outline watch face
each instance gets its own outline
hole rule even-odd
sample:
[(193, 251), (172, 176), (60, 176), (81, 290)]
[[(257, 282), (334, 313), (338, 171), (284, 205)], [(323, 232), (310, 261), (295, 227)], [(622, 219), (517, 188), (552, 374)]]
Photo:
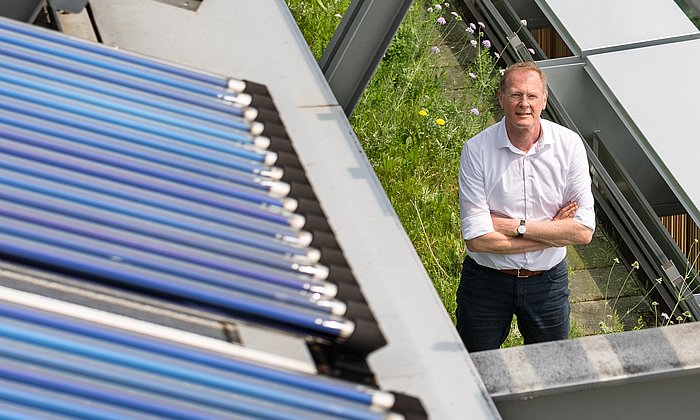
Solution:
[(518, 234), (522, 235), (526, 232), (526, 228), (525, 225), (519, 225), (517, 229)]

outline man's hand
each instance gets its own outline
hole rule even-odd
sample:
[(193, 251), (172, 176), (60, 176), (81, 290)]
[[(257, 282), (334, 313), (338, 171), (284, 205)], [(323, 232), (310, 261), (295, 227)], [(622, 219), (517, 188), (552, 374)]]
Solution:
[(569, 219), (574, 217), (577, 209), (578, 209), (578, 204), (575, 202), (569, 202), (561, 208), (558, 212), (551, 220), (560, 220)]

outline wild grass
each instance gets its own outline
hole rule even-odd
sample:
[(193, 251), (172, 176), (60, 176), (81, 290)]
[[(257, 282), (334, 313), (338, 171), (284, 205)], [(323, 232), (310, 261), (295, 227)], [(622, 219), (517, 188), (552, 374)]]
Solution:
[[(500, 75), (489, 50), (481, 44), (480, 28), (475, 25), (474, 35), (465, 30), (468, 26), (446, 2), (440, 10), (418, 1), (413, 4), (398, 30), (381, 63), (350, 119), (355, 132), (449, 314), (454, 316), (456, 290), (465, 249), (460, 234), (457, 176), (461, 149), (464, 142), (492, 122), (492, 101)], [(340, 20), (339, 16), (347, 10), (350, 0), (286, 0), (316, 58), (320, 57)], [(463, 75), (461, 84), (450, 83), (448, 69), (445, 64), (449, 55), (470, 58), (465, 68), (458, 71)], [(444, 39), (455, 40), (450, 44), (445, 44)]]
[[(457, 175), (462, 144), (495, 120), (497, 105), (494, 100), (500, 75), (494, 56), (478, 22), (465, 22), (448, 3), (436, 4), (416, 0), (398, 30), (381, 63), (351, 116), (350, 121), (407, 234), (411, 240), (448, 313), (454, 320), (455, 296), (465, 252), (460, 233)], [(286, 0), (315, 58), (319, 60), (349, 4), (350, 0)], [(610, 319), (603, 320), (600, 333), (622, 331), (621, 318), (614, 307)], [(523, 344), (515, 320), (504, 347)], [(570, 338), (576, 338), (589, 334), (585, 327), (572, 322)], [(454, 71), (448, 64), (455, 62), (462, 66)]]

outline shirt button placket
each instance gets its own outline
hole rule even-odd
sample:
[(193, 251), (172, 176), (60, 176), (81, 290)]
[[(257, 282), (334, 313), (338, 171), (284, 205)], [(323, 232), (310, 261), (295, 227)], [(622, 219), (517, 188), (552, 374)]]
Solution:
[[(524, 210), (523, 219), (527, 220), (532, 213), (531, 204), (531, 200), (528, 199), (532, 193), (533, 189), (531, 183), (531, 164), (529, 156), (525, 155), (522, 160), (523, 170), (523, 188), (524, 198), (523, 196), (524, 204)], [(525, 253), (526, 266), (529, 262), (527, 256), (529, 254)]]

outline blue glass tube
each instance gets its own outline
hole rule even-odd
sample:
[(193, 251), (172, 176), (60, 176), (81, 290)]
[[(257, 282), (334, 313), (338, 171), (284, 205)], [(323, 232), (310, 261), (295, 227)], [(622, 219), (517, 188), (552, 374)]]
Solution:
[[(52, 391), (6, 379), (0, 377), (0, 401), (9, 402), (1, 406), (11, 405), (9, 409), (0, 411), (4, 417), (12, 419), (32, 420), (59, 419), (75, 420), (77, 418), (107, 418), (117, 420), (133, 420), (146, 419), (153, 420), (152, 416), (147, 417), (142, 413), (113, 406), (55, 391)], [(16, 413), (16, 417), (11, 417)]]
[(5, 358), (38, 367), (42, 367), (76, 375), (80, 377), (91, 378), (127, 387), (135, 393), (146, 392), (200, 405), (242, 415), (266, 418), (315, 419), (328, 418), (312, 411), (300, 409), (291, 405), (272, 402), (261, 398), (253, 398), (243, 394), (222, 390), (217, 387), (202, 385), (160, 374), (152, 373), (117, 363), (112, 363), (66, 352), (50, 347), (45, 347), (22, 340), (17, 340), (0, 337), (0, 359)]
[(0, 376), (9, 380), (84, 398), (146, 413), (174, 418), (189, 419), (212, 419), (236, 418), (232, 415), (227, 415), (219, 410), (212, 410), (192, 404), (184, 404), (173, 399), (142, 393), (135, 393), (125, 388), (107, 384), (94, 380), (88, 380), (71, 375), (67, 375), (56, 372), (33, 368), (24, 364), (5, 360), (0, 365)]
[(0, 116), (0, 137), (27, 145), (33, 146), (47, 151), (52, 150), (62, 154), (81, 158), (134, 172), (139, 173), (193, 187), (200, 190), (213, 192), (226, 197), (233, 197), (252, 202), (276, 207), (282, 209), (285, 205), (283, 200), (271, 196), (270, 191), (224, 181), (218, 178), (212, 177), (151, 161), (115, 152), (98, 147), (67, 141), (63, 139), (35, 132), (4, 123), (3, 118)]
[[(88, 324), (78, 319), (71, 319), (13, 305), (0, 305), (0, 318), (4, 321), (0, 327), (0, 335), (16, 340), (55, 350), (190, 382), (260, 399), (325, 414), (362, 419), (383, 418), (384, 407), (372, 407), (371, 389), (328, 378), (279, 370), (201, 351), (197, 349), (148, 337)], [(228, 367), (219, 368), (222, 363)]]
[(52, 81), (49, 77), (39, 77), (33, 76), (24, 71), (19, 72), (0, 65), (3, 70), (0, 74), (0, 81), (16, 86), (21, 86), (29, 90), (45, 94), (47, 98), (59, 97), (65, 100), (69, 99), (77, 103), (81, 103), (147, 120), (157, 122), (201, 134), (238, 142), (251, 143), (250, 124), (242, 119), (231, 117), (226, 125), (192, 117), (181, 110), (175, 111), (170, 111), (156, 105), (146, 105), (130, 99), (118, 98), (124, 96), (123, 88), (116, 86), (112, 87), (112, 91), (108, 94), (96, 92), (93, 87), (76, 87), (65, 83)]
[(182, 101), (177, 101), (161, 95), (157, 95), (114, 83), (109, 83), (51, 67), (30, 61), (17, 59), (3, 54), (3, 58), (0, 62), (0, 67), (25, 75), (29, 75), (41, 80), (49, 80), (64, 86), (70, 86), (79, 89), (83, 89), (162, 110), (235, 129), (247, 129), (248, 123), (242, 116), (193, 105)]
[(75, 48), (80, 50), (87, 51), (107, 57), (161, 71), (186, 78), (196, 80), (200, 82), (224, 88), (228, 85), (228, 79), (198, 70), (193, 70), (149, 58), (144, 57), (124, 51), (111, 48), (98, 44), (87, 42), (79, 39), (63, 36), (52, 31), (44, 31), (39, 28), (28, 28), (11, 21), (4, 20), (0, 23), (0, 27), (8, 29), (14, 32), (28, 35)]
[(354, 329), (353, 323), (343, 318), (325, 314), (319, 311), (261, 298), (152, 270), (123, 263), (119, 261), (100, 257), (51, 244), (55, 237), (35, 240), (6, 232), (7, 226), (0, 226), (0, 253), (6, 255), (20, 258), (95, 276), (125, 285), (147, 290), (168, 297), (175, 297), (202, 304), (211, 308), (222, 309), (245, 317), (272, 323), (331, 339), (349, 335)]
[(15, 203), (36, 209), (43, 209), (54, 214), (63, 214), (84, 220), (143, 234), (152, 237), (192, 246), (218, 253), (259, 263), (265, 263), (284, 269), (294, 269), (295, 262), (303, 259), (308, 249), (283, 243), (271, 243), (273, 249), (262, 248), (246, 243), (235, 242), (228, 237), (208, 235), (195, 230), (184, 227), (144, 219), (102, 208), (93, 207), (0, 183), (0, 201), (8, 204)]
[[(23, 106), (21, 102), (10, 99), (0, 103), (0, 122), (7, 127), (18, 128), (79, 144), (90, 145), (99, 148), (177, 168), (229, 182), (269, 192), (269, 188), (261, 184), (267, 178), (260, 173), (266, 168), (262, 165), (239, 160), (234, 157), (227, 157), (217, 152), (201, 151), (196, 148), (175, 146), (169, 148), (167, 142), (145, 134), (140, 136), (135, 132), (115, 126), (97, 124), (93, 125), (78, 118), (69, 122), (61, 111), (52, 111), (48, 108), (42, 107)], [(56, 120), (50, 122), (51, 117)]]
[(183, 214), (114, 197), (108, 194), (97, 193), (12, 171), (5, 170), (0, 166), (0, 185), (10, 186), (22, 190), (77, 203), (83, 205), (115, 212), (130, 216), (192, 231), (218, 238), (273, 251), (277, 250), (280, 241), (295, 242), (300, 239), (300, 233), (289, 230), (283, 230), (275, 234), (265, 233), (237, 228), (226, 223), (220, 223), (204, 220)]
[[(261, 267), (257, 272), (248, 264), (241, 263), (236, 265), (229, 258), (227, 262), (208, 260), (193, 250), (193, 255), (199, 257), (196, 263), (175, 259), (174, 254), (184, 255), (184, 250), (176, 245), (151, 240), (149, 244), (139, 244), (136, 236), (85, 223), (79, 223), (62, 216), (57, 216), (51, 220), (41, 220), (39, 212), (32, 212), (29, 208), (26, 215), (19, 214), (17, 207), (8, 203), (0, 212), (0, 222), (8, 224), (0, 227), (1, 232), (103, 259), (111, 260), (179, 278), (190, 284), (210, 285), (239, 294), (242, 299), (248, 295), (298, 306), (325, 313), (330, 313), (330, 308), (319, 306), (311, 294), (303, 290), (303, 283), (292, 276)], [(159, 254), (154, 253), (155, 242), (164, 247)], [(221, 269), (224, 264), (229, 271)], [(86, 231), (93, 227), (93, 232)], [(218, 267), (212, 268), (212, 264)]]
[[(41, 420), (49, 418), (57, 420), (74, 420), (76, 416), (69, 416), (37, 408), (36, 405), (31, 402), (24, 404), (17, 402), (16, 404), (14, 400), (18, 399), (15, 395), (20, 393), (17, 384), (12, 383), (0, 380), (0, 388), (5, 389), (5, 392), (0, 391), (0, 412), (9, 419), (36, 420)], [(35, 400), (42, 397), (36, 395), (31, 395), (31, 400)], [(21, 392), (35, 394), (31, 391), (21, 390)], [(20, 401), (27, 401), (23, 398), (19, 397)], [(11, 397), (3, 394), (12, 394)]]
[(0, 227), (0, 231), (59, 246), (99, 257), (116, 260), (128, 264), (170, 274), (236, 291), (330, 313), (330, 308), (319, 307), (316, 302), (325, 291), (324, 285), (293, 272), (282, 270), (266, 265), (256, 264), (194, 248), (96, 224), (11, 203), (4, 203), (0, 208), (0, 221), (8, 222), (8, 226)]
[(121, 61), (109, 60), (102, 56), (80, 49), (70, 48), (59, 42), (50, 42), (31, 35), (35, 33), (23, 34), (16, 30), (7, 30), (7, 23), (5, 19), (0, 25), (0, 40), (11, 44), (20, 46), (41, 52), (106, 69), (141, 78), (168, 86), (214, 98), (229, 93), (224, 89), (183, 77), (154, 70)]
[(71, 114), (86, 117), (93, 120), (114, 124), (133, 129), (137, 131), (188, 144), (194, 145), (263, 163), (268, 152), (263, 152), (240, 146), (252, 146), (254, 139), (250, 133), (240, 132), (232, 132), (223, 138), (197, 132), (187, 129), (172, 127), (166, 124), (84, 103), (59, 96), (37, 91), (0, 81), (0, 95), (8, 98), (12, 98), (49, 107), (55, 110), (61, 110)]
[[(112, 162), (118, 167), (98, 162), (108, 156), (100, 150), (87, 154), (86, 158), (72, 156), (50, 150), (56, 146), (50, 139), (43, 138), (46, 147), (31, 145), (42, 139), (42, 135), (28, 133), (23, 134), (11, 129), (6, 129), (0, 124), (0, 148), (0, 153), (11, 155), (99, 178), (134, 187), (193, 201), (210, 206), (279, 223), (286, 223), (291, 213), (283, 210), (280, 200), (271, 199), (262, 191), (248, 191), (240, 198), (235, 189), (230, 188), (224, 194), (190, 186), (186, 173), (181, 175), (183, 182), (172, 181), (159, 176), (161, 173), (147, 174), (148, 170), (141, 170), (142, 165), (153, 171), (154, 168), (146, 164), (136, 164), (129, 170), (119, 168), (126, 159), (122, 159), (118, 156), (113, 156)], [(277, 208), (274, 204), (280, 204)]]
[(54, 69), (58, 69), (95, 80), (111, 83), (190, 104), (207, 109), (215, 110), (222, 113), (239, 117), (243, 115), (243, 109), (229, 102), (167, 86), (144, 79), (120, 73), (116, 71), (94, 66), (55, 56), (49, 52), (41, 52), (25, 47), (9, 44), (0, 40), (0, 54), (45, 66)]
[[(0, 168), (56, 182), (68, 186), (72, 186), (85, 191), (97, 192), (134, 203), (140, 203), (157, 208), (168, 210), (198, 218), (203, 221), (211, 221), (265, 234), (273, 235), (279, 235), (287, 229), (298, 230), (301, 226), (295, 224), (301, 216), (294, 215), (288, 216), (271, 214), (263, 219), (256, 217), (224, 210), (190, 200), (186, 200), (160, 193), (148, 191), (144, 189), (130, 186), (46, 164), (5, 154), (0, 162)], [(65, 191), (55, 191), (56, 196), (60, 196)]]

